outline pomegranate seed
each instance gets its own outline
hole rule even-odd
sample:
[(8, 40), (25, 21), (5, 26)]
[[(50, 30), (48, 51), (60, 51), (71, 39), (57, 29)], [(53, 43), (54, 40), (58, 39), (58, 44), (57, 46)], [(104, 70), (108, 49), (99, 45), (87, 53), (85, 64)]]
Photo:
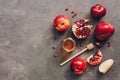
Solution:
[(78, 21), (73, 22), (78, 26), (76, 27), (84, 27), (86, 24), (85, 20), (81, 19)]
[(72, 11), (71, 14), (74, 14), (76, 12)]
[(80, 36), (78, 35), (85, 36), (86, 37), (90, 35), (90, 29), (87, 27), (80, 27), (82, 28), (78, 28), (76, 31), (76, 35), (77, 35)]
[(85, 20), (81, 20), (79, 21), (80, 25), (81, 26), (85, 26)]
[(101, 55), (97, 54), (96, 55), (97, 57), (101, 57)]
[(104, 45), (104, 42), (98, 41), (96, 42), (95, 42), (97, 46), (101, 47), (102, 46)]
[(72, 17), (73, 18), (78, 14), (76, 13), (74, 13)]
[(73, 22), (78, 26), (76, 27), (80, 27), (80, 25), (81, 25), (79, 21), (75, 21), (77, 22)]
[(108, 41), (107, 44), (108, 47), (112, 46), (110, 45), (110, 41)]
[(91, 60), (92, 62), (98, 60), (95, 58), (90, 58), (90, 62)]
[(99, 56), (94, 56), (95, 59), (99, 59)]
[(66, 8), (65, 11), (68, 11), (68, 8)]

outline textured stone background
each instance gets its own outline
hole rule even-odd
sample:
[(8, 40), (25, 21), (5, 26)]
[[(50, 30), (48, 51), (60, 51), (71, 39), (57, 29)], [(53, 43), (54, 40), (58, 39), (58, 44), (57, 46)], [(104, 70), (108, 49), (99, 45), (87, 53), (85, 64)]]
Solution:
[[(120, 0), (0, 0), (0, 80), (119, 80), (120, 78), (120, 46), (119, 44), (120, 42)], [(98, 71), (98, 66), (94, 67), (88, 66), (87, 70), (83, 75), (77, 76), (72, 73), (70, 69), (70, 63), (69, 63), (62, 67), (59, 67), (60, 60), (54, 58), (53, 55), (54, 51), (59, 51), (59, 47), (56, 47), (58, 48), (54, 50), (50, 47), (54, 44), (55, 44), (60, 47), (60, 43), (62, 39), (67, 37), (70, 36), (74, 38), (75, 39), (71, 32), (71, 28), (64, 33), (60, 33), (56, 31), (53, 27), (52, 23), (54, 18), (59, 14), (65, 14), (70, 17), (72, 24), (75, 20), (83, 18), (90, 18), (89, 13), (90, 7), (96, 3), (100, 3), (107, 7), (107, 15), (100, 20), (105, 20), (109, 22), (114, 25), (116, 30), (115, 33), (109, 40), (111, 43), (111, 47), (108, 48), (106, 43), (103, 47), (99, 48), (103, 53), (104, 57), (102, 58), (105, 60), (111, 58), (115, 59), (115, 63), (109, 72), (108, 71), (105, 75), (101, 75)], [(92, 34), (88, 39), (81, 41), (82, 40), (77, 40), (77, 48), (71, 55), (77, 52), (83, 48), (90, 42), (94, 42), (93, 36), (93, 32)], [(86, 59), (89, 55), (94, 53), (98, 48), (95, 48), (94, 50), (87, 52), (80, 56), (84, 59)], [(77, 11), (77, 16), (73, 19), (71, 19), (71, 13), (70, 13), (73, 9), (76, 13)], [(99, 21), (93, 20), (91, 23), (95, 25)], [(57, 40), (53, 40), (53, 36), (58, 36)], [(65, 8), (69, 8), (69, 9), (66, 13)], [(78, 45), (82, 43), (82, 48)]]

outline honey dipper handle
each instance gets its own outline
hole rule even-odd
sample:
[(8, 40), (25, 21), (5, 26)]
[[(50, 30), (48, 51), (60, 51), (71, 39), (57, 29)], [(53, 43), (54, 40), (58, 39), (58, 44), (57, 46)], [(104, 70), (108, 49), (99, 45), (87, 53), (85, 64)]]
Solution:
[(77, 53), (63, 62), (59, 65), (62, 66), (74, 58), (78, 56), (87, 50), (87, 48), (86, 48), (81, 51)]

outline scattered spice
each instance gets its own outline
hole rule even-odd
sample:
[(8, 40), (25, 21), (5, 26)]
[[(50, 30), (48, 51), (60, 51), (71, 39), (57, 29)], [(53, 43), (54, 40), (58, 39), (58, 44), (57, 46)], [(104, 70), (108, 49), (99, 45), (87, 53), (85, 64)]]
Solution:
[(74, 13), (72, 16), (73, 19), (77, 14), (78, 13)]
[(68, 11), (68, 8), (66, 8), (65, 11)]
[(107, 46), (110, 47), (110, 41), (107, 41)]

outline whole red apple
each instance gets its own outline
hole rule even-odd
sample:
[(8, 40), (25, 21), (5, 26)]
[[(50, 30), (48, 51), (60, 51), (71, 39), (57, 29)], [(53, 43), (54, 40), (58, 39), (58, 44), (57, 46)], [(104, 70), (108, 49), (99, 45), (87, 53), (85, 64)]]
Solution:
[(72, 69), (75, 74), (83, 74), (85, 71), (87, 67), (86, 61), (81, 58), (74, 58), (72, 61), (71, 65)]
[(54, 23), (53, 21), (55, 28), (59, 31), (63, 31), (67, 30), (70, 26), (70, 21), (68, 17), (64, 15), (59, 15), (54, 19)]
[(96, 26), (94, 34), (97, 39), (101, 40), (105, 40), (112, 36), (115, 31), (114, 26), (113, 26), (109, 23), (104, 21), (100, 21)]
[(95, 4), (95, 5), (91, 7), (91, 11), (90, 11), (92, 16), (96, 18), (100, 18), (104, 16), (105, 16), (106, 12), (106, 9), (103, 5), (99, 4)]

